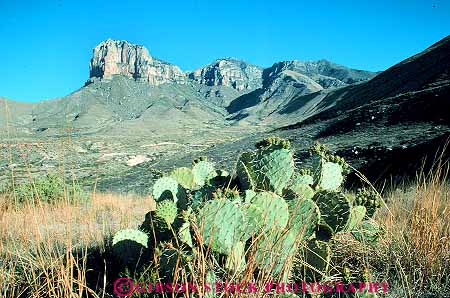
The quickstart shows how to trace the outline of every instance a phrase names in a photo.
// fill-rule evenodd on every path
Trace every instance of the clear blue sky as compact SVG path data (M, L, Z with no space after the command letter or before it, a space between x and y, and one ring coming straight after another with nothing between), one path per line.
M206 0L108 1L28 1L0 0L0 96L25 101L34 101L66 95L82 86L89 76L89 61L94 47L100 42L108 38L122 39L145 45L153 56L178 65L184 70L191 70L204 65L219 57L232 56L263 66L269 66L277 61L297 59L302 60L328 59L354 68L372 70L382 70L422 50L450 33L450 0L413 1L262 1L229 0L225 1Z

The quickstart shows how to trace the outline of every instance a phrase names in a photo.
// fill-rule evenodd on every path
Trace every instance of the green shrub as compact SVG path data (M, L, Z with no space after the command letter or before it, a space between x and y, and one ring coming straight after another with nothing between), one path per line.
M89 200L89 196L77 182L66 182L60 177L55 174L51 173L43 177L34 179L33 181L29 181L16 184L14 186L10 185L6 187L2 190L3 195L7 197L10 201L21 205L25 203L31 204L44 203L54 204L65 201L73 204L86 202Z

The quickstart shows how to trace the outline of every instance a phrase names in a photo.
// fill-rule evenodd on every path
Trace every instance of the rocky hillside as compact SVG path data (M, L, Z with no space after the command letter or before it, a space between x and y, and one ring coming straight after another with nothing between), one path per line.
M189 78L201 84L209 86L228 86L240 91L252 91L262 86L262 75L263 69L255 65L249 64L243 61L231 58L225 58L223 59L219 59L208 65L188 74Z
M255 124L265 120L269 116L277 113L281 109L290 104L292 100L300 96L311 94L323 90L330 90L351 85L372 79L377 73L366 71L352 69L324 60L306 62L298 61L287 61L276 63L271 67L264 69L262 77L263 85L251 93L244 95L233 100L227 108L227 111L233 115L228 119L237 119Z

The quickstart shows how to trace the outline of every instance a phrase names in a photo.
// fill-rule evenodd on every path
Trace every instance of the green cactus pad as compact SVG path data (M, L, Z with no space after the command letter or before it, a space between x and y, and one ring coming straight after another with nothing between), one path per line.
M305 184L308 185L313 185L314 181L313 177L311 175L307 174L294 174L294 175L291 180L290 185L292 185L292 186Z
M226 255L230 254L233 247L237 242L241 240L244 234L244 216L241 210L233 203L224 199L217 199L206 202L199 212L198 217L198 224L203 240L205 246L209 246L214 251Z
M308 239L313 235L320 220L320 214L319 207L310 199L304 199L302 200L296 200L295 204L291 204L289 210L291 215L289 228L295 232L301 239Z
M380 226L374 220L370 219L363 222L352 231L352 234L359 242L371 244L376 243L382 232L382 230Z
M180 185L186 189L192 190L194 189L196 184L195 183L194 175L191 169L186 167L180 167L182 168L177 168L172 171L171 176L176 179L176 180Z
M251 239L252 236L256 237L263 231L264 222L260 219L264 218L264 214L263 210L259 207L253 204L249 204L241 206L241 211L243 212L245 221L244 229L244 233L243 240Z
M260 269L265 270L274 276L291 271L289 267L297 251L300 241L294 231L289 231L283 234L280 231L262 236L258 244L255 259L256 263Z
M314 195L314 200L318 206L320 210L321 216L321 220L332 228L335 233L341 231L346 225L350 216L350 209L351 207L348 198L343 194L338 192L322 191Z
M287 189L290 190L294 195L295 193L295 197L299 199L311 199L314 197L315 193L311 186L304 184L294 184L296 185L292 185Z
M262 223L262 231L267 231L273 229L284 229L286 226L289 219L289 213L288 206L285 200L276 194L268 192L259 192L252 200L252 205L257 206L263 212L262 217L257 219Z
M175 201L175 202L178 200L177 195L179 195L179 185L176 179L172 177L168 176L166 177L162 177L156 180L153 186L153 197L157 202L162 200L171 199Z
M133 229L126 229L118 231L114 236L113 239L113 253L116 257L119 260L125 265L132 267L135 267L140 260L144 260L145 258L141 257L145 254L148 247L148 235L141 231Z
M248 190L245 190L245 195L244 202L246 203L250 203L252 199L256 196L257 193L254 191L250 189L246 189Z
M328 272L331 259L332 252L330 247L327 242L317 241L311 241L302 249L294 267L294 276L299 280L310 282L314 282L323 280L326 276Z
M238 241L233 247L231 252L227 257L225 268L233 272L239 272L245 269L246 262L245 259L245 243L241 241Z
M254 174L254 181L258 189L270 191L280 194L288 183L294 173L294 162L292 153L288 150L283 148L274 148L272 146L264 148L258 150L253 162L252 167L253 167L252 171Z
M166 228L171 226L175 221L178 215L178 211L177 206L175 202L171 200L163 200L165 201L158 202L157 205L155 213L155 218L157 226L162 228Z
M336 191L341 185L343 181L342 168L339 164L331 162L326 161L322 161L320 176L318 187L323 190Z
M214 164L210 162L205 160L202 160L198 162L193 166L192 172L194 176L194 180L197 185L202 186L206 184L210 179L214 178L217 174L217 173L214 167Z
M361 224L365 217L366 213L366 208L363 206L353 206L350 211L350 215L349 219L345 228L346 231L353 231L357 226Z

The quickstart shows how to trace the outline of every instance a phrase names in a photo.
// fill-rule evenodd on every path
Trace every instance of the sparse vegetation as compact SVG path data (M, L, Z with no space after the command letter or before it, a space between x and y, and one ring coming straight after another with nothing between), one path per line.
M0 192L6 199L6 203L10 205L21 206L25 204L33 204L37 205L42 203L55 204L62 200L72 204L86 203L89 199L89 196L75 180L68 183L62 178L55 173L50 173L45 176L16 184L10 184L0 191Z

